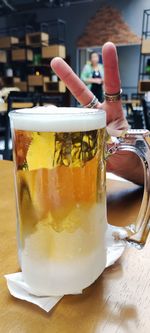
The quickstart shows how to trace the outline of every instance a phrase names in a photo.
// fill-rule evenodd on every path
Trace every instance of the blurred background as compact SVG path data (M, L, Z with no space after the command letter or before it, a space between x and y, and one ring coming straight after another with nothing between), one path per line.
M67 90L63 82L59 80L50 68L49 63L54 56L59 56L65 59L81 78L84 68L94 68L90 58L91 52L98 54L99 63L101 70L97 67L99 73L94 70L88 75L99 75L99 78L103 78L102 67L102 59L101 55L102 45L109 40L115 43L117 47L122 85L123 93L123 108L128 121L131 128L145 128L150 129L150 4L149 0L124 0L120 1L114 0L69 0L1 0L0 3L0 153L1 158L11 159L11 145L8 112L12 109L40 105L55 104L59 106L73 106L78 104Z

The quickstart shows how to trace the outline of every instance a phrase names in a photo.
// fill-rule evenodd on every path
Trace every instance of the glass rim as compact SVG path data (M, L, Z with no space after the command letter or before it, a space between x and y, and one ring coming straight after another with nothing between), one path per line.
M63 132L73 131L92 130L106 127L106 114L104 110L98 109L81 108L69 107L48 107L39 106L39 107L20 109L10 111L9 116L12 129L13 128L22 130L43 131L52 131Z
M75 107L57 107L48 105L46 106L36 106L32 108L28 108L16 109L10 111L9 113L9 117L12 118L22 116L39 116L58 116L67 115L65 116L71 115L75 115L80 116L80 115L84 116L90 115L90 116L95 114L98 115L105 116L106 112L102 109L98 108L98 109L93 108Z

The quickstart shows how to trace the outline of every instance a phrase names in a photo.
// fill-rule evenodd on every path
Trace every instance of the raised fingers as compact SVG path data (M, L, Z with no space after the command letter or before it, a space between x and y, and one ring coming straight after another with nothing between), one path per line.
M58 76L65 84L72 94L78 101L81 105L85 105L89 104L92 100L94 96L93 94L79 78L73 71L70 67L62 58L56 57L51 62L51 66L54 71ZM97 107L101 104L99 102L96 107Z
M118 64L118 58L116 48L114 44L110 42L106 42L108 43L105 43L102 49L102 54L104 69L104 89L106 93L110 94L114 94L119 92L120 90L120 78Z

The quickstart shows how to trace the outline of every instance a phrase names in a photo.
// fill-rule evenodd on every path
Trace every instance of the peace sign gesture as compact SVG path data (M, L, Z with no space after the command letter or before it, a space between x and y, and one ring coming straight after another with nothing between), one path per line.
M59 77L65 84L72 94L78 101L81 105L85 106L91 103L93 99L94 95L85 85L65 62L65 61L60 58L54 58L51 62L51 67ZM142 165L140 165L138 157L134 154L130 152L126 152L120 151L114 155L110 158L107 164L107 170L111 171L136 183L141 184L143 183L143 172ZM120 90L120 77L119 73L117 52L114 43L109 42L103 45L102 54L104 69L104 89L106 94L117 94ZM122 107L121 99L111 102L106 100L102 103L98 102L94 107L105 110L107 117L107 127L110 133L117 136L124 130L128 129L128 124L124 116Z

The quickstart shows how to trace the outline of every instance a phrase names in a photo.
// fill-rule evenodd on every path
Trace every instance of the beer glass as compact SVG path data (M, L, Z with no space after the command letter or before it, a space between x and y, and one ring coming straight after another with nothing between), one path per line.
M14 156L17 211L17 221L18 243L21 266L24 279L31 291L37 295L60 295L76 293L92 284L102 272L106 265L106 251L105 236L107 227L106 206L106 115L104 111L78 108L60 108L48 106L18 110L10 112ZM149 201L148 175L149 169L148 152L140 153L137 146L139 139L130 143L128 136L126 145L123 141L112 146L110 150L124 149L132 151L138 154L143 164L145 175L145 190L144 199L137 224L138 231L142 232L139 240L133 239L132 234L136 232L130 225L126 229L126 240L139 244L142 244L144 234L144 243L148 233L149 209L148 199Z

